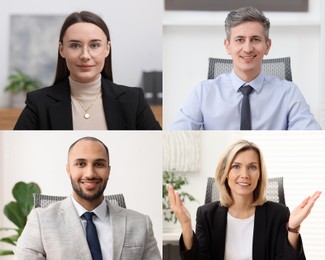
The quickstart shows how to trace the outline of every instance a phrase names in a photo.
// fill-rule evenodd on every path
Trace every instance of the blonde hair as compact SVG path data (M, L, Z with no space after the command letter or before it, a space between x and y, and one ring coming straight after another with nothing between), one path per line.
M216 183L219 189L220 197L220 204L227 207L231 206L234 202L231 195L231 191L229 186L227 177L232 163L237 154L245 151L252 150L256 152L259 158L260 173L260 177L256 187L253 193L253 201L252 206L263 205L266 201L265 193L266 193L267 180L267 176L265 162L262 154L258 146L253 143L246 140L240 140L228 147L223 154L217 166L215 175Z

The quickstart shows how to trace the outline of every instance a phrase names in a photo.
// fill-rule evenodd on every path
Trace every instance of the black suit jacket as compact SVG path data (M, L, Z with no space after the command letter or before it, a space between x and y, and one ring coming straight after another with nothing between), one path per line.
M21 114L13 130L73 130L72 119L72 113L70 93L70 87L68 79L57 84L31 92L27 94L26 105ZM113 83L107 79L102 78L102 93L103 105L106 121L110 130L162 130L159 124L156 120L148 104L144 98L143 92L141 88L136 88L119 85Z
M291 247L287 238L286 224L290 215L289 209L281 204L273 202L267 202L262 206L256 207L254 223L253 244L253 260L301 260L306 259L304 253L301 238L299 235L299 246L297 251ZM186 250L181 236L180 245L181 258L185 260L198 260L202 259L207 260L224 260L226 231L227 223L227 216L228 208L221 206L219 202L215 202L198 207L197 216L197 220L196 232L191 250Z

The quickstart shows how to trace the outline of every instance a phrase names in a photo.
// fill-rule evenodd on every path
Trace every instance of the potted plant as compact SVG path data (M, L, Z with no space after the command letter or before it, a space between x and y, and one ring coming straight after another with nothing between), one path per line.
M16 228L0 228L0 231L14 231L15 234L1 238L0 242L7 243L11 245L16 246L17 241L21 234L25 226L27 221L27 217L32 209L34 205L33 197L33 193L41 193L40 187L35 183L31 182L31 183L19 182L15 184L12 190L12 194L16 201L12 201L5 205L4 209L4 213L7 218L16 225ZM13 255L13 250L0 250L0 255Z
M165 222L170 222L174 224L177 223L177 218L174 213L170 208L169 202L168 199L168 191L166 186L168 183L171 184L178 193L182 202L185 202L186 198L188 201L196 201L196 200L192 195L187 192L182 191L183 186L188 184L188 179L184 176L178 176L173 172L164 171L163 174L163 209L164 218Z
M26 97L26 93L30 91L35 90L40 88L42 84L41 83L38 79L32 77L19 70L16 70L15 72L8 77L9 83L5 88L4 90L11 93L11 107L17 108L21 108L24 106L24 102Z

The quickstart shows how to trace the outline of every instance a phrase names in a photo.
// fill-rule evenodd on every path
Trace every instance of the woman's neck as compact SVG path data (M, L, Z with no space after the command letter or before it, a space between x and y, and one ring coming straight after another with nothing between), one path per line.
M229 211L230 215L236 218L242 219L246 219L253 215L255 212L255 206L252 206L253 199L249 199L242 197L238 197L240 198L233 198L234 202L228 209L228 213Z
M84 83L77 82L73 80L69 77L70 89L72 96L76 97L77 98L82 98L86 96L94 97L95 96L99 93L101 92L101 77L92 82Z

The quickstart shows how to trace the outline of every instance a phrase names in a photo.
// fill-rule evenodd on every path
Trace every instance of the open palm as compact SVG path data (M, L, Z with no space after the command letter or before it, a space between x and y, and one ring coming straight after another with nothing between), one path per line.
M307 217L310 213L316 201L319 197L321 194L321 192L320 191L316 191L312 196L309 196L303 200L303 202L299 205L291 212L289 220L289 227L294 228L295 228L301 225L301 224Z

